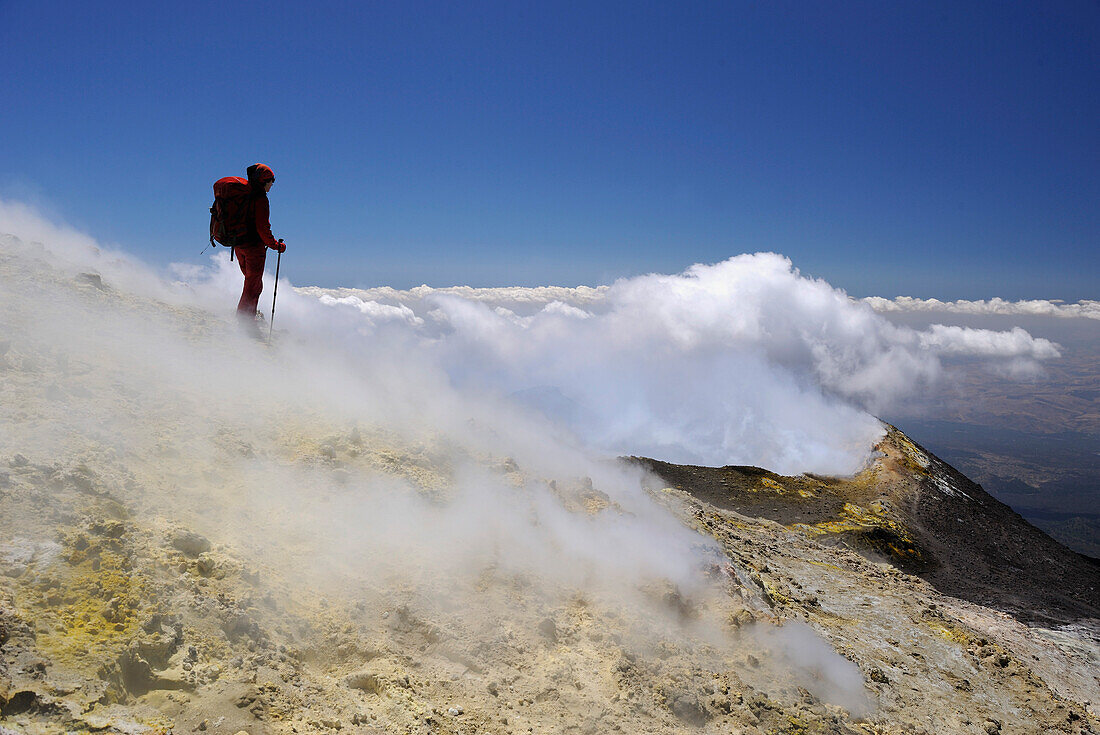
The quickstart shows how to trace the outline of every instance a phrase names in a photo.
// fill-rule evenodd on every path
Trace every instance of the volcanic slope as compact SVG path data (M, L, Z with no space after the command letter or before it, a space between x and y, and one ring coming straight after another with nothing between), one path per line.
M675 465L649 459L633 459L672 485L711 505L755 517L769 519L816 538L822 543L843 545L922 578L944 594L1000 609L1023 621L1046 625L1071 625L1100 618L1100 561L1067 549L893 426L887 426L887 436L876 448L879 454L872 466L849 480L808 475L787 478L757 467L710 468Z
M528 447L519 439L462 416L463 433L355 416L328 405L320 379L297 401L254 401L249 386L293 358L292 342L273 351L234 335L234 326L192 303L133 296L116 270L58 263L44 248L9 240L0 243L0 719L0 733L608 733L1100 733L1095 566L1041 536L893 428L869 467L854 478L781 477L762 470L677 467L646 461L596 462L566 452L548 436ZM248 382L238 378L224 345L248 357ZM195 393L194 382L217 378L206 393ZM210 366L213 375L191 376L196 364Z

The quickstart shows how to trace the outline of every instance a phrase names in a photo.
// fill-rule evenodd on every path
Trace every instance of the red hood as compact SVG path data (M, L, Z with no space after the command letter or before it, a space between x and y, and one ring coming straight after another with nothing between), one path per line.
M258 188L270 181L275 181L275 176L271 168L261 163L258 163L248 167L247 172L248 180L254 187Z

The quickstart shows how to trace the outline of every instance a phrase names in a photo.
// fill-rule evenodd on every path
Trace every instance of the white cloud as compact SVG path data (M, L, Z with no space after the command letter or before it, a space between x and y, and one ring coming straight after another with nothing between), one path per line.
M402 321L411 326L419 326L423 324L423 319L415 315L409 307L402 304L396 305L381 304L376 301L364 300L354 296L348 296L337 298L323 293L319 298L321 303L329 306L336 305L347 305L356 308L373 322Z
M862 300L879 312L937 312L976 315L1041 316L1064 318L1100 319L1100 300L1081 300L1075 303L1068 303L1058 300L1032 300L1010 301L995 297L989 300L966 301L962 300L944 302L937 299L922 299L904 296L900 296L893 299L878 297L868 297Z
M942 355L954 355L982 357L1042 360L1057 358L1061 356L1057 345L1043 338L1035 338L1021 328L1016 327L1008 331L999 331L933 324L927 331L918 333L922 347Z
M560 287L556 286L479 288L460 286L435 288L423 285L409 290L400 290L389 287L380 287L368 289L340 288L330 289L306 286L297 289L300 293L316 296L327 295L339 298L353 296L368 301L414 304L425 301L437 296L456 296L465 300L479 302L517 310L526 310L543 307L555 302L573 305L581 308L602 302L609 286L590 287L586 286L570 287Z

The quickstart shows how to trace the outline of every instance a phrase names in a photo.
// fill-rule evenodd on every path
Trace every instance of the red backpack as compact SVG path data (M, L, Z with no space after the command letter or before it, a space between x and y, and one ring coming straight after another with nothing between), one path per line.
M252 210L251 205L252 201L250 185L246 179L239 177L224 177L215 182L213 188L215 200L210 209L211 216L210 225L210 244L216 242L229 247L233 247L241 243L249 232L249 215Z

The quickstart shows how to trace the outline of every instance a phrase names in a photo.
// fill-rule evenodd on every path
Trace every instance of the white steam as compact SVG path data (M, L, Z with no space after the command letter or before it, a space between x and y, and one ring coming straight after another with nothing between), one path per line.
M409 329L419 323L396 307L334 310L315 299L282 289L277 317L292 332L273 350L241 333L234 319L214 317L215 310L231 313L241 276L220 252L214 268L176 268L180 281L171 284L131 258L101 249L85 235L41 221L23 206L0 204L0 231L16 231L19 236L0 235L0 371L6 375L0 414L0 455L24 454L34 461L80 463L125 488L142 487L134 502L166 505L208 531L235 532L259 545L269 538L307 536L323 567L336 558L369 560L373 569L395 564L404 578L492 566L532 572L559 584L618 589L659 577L690 591L697 586L701 547L717 549L654 504L642 489L642 474L595 454L532 411L490 392L460 391ZM593 515L566 511L560 498L586 492L616 511ZM358 334L370 319L370 338Z

